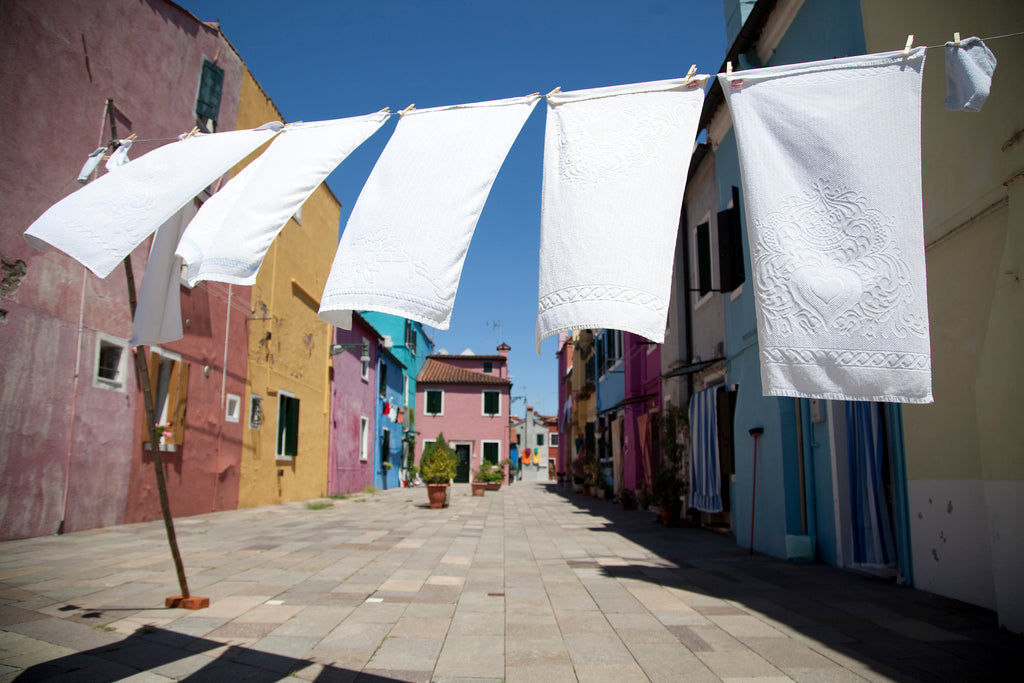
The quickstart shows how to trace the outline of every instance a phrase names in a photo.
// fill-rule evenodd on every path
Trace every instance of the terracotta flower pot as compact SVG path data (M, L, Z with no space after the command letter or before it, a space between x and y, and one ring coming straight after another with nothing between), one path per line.
M471 484L472 490L472 496L484 496L484 492L489 489L487 483L483 482L474 482Z
M439 509L444 507L446 502L448 484L427 484L428 496L431 509Z
M484 485L486 486L486 490L491 491L499 491L502 485L501 482L488 482Z

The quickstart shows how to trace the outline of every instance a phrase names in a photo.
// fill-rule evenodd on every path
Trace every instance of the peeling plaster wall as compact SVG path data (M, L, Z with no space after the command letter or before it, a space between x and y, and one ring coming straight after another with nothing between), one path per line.
M128 359L123 391L94 386L100 332L125 341L131 330L125 278L121 268L102 281L57 251L36 252L21 235L47 207L80 187L75 180L87 154L112 137L104 115L106 99L112 98L118 110L118 137L136 132L141 140L173 138L195 126L194 104L204 57L216 61L225 71L219 128L230 129L236 116L241 60L220 34L174 4L160 0L6 0L0 4L0 121L5 133L0 139L0 189L4 210L0 214L0 259L4 263L0 315L0 347L3 351L3 382L0 391L0 539L50 534L58 530L67 483L66 531L110 525L146 516L157 509L148 501L132 502L131 481L151 480L133 470L143 467L138 450L141 408L133 364ZM149 239L131 254L137 283L141 281L149 247ZM138 141L130 153L133 159L165 143ZM193 457L211 462L211 452L192 450ZM81 351L80 375L75 385L75 358ZM223 339L205 341L223 353ZM174 514L187 514L188 506L178 506ZM190 410L191 421L198 417L199 407Z

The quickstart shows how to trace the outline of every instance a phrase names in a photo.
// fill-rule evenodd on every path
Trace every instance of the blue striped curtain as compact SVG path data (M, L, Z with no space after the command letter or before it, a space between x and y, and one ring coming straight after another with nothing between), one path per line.
M885 436L880 404L872 402L857 402L846 402L847 433L847 444L849 460L850 503L853 540L853 563L886 566L893 565L896 559L895 546L885 488L888 475L884 468Z
M691 438L690 475L691 486L690 507L706 512L721 512L723 508L720 483L721 479L717 433L717 421L716 392L725 384L719 384L699 392L691 397L689 409L690 434Z

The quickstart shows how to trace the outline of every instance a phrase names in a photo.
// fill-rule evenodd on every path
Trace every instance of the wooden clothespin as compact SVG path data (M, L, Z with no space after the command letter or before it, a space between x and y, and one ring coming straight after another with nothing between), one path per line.
M185 139L188 139L196 135L199 131L198 127L194 127L190 132L185 135Z
M413 103L401 111L400 110L399 115L404 115L408 113L414 109L415 108L415 104Z
M122 141L122 142L133 141L138 138L136 133L133 133L123 140Z
M958 32L954 32L953 36L954 36L953 40L955 48L956 47L960 47L961 41L960 33Z
M384 107L384 108L380 110L376 113L385 113L390 114L390 107Z
M692 64L687 73L685 78L686 82L690 81L696 73L697 68L696 64Z
M727 76L731 76L733 71L732 63L731 61L727 61L726 66L726 74Z
M535 92L528 95L526 96L529 97L539 97L540 93L539 92Z
M914 34L909 34L907 40L905 47L903 51L903 57L909 57L910 51L913 44Z
M554 95L560 92L561 92L561 90L560 86L557 86L544 97L549 98Z

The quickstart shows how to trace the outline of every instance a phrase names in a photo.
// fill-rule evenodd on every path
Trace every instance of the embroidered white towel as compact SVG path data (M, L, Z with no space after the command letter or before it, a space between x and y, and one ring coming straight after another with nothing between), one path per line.
M174 251L186 227L197 212L194 202L190 201L178 212L156 230L139 293L132 331L131 345L151 345L171 342L183 337L180 300L181 274L181 261Z
M207 186L257 147L271 138L282 127L279 122L256 129L195 136L156 149L86 185L49 208L29 227L24 236L35 248L44 249L48 245L60 250L80 262L99 277L104 278L147 237Z
M564 331L589 328L607 328L633 332L659 343L664 339L671 283L673 255L686 176L702 103L707 75L688 80L678 79L559 93L548 98L543 169L538 318L536 329L537 353L543 338Z
M734 121L743 181L764 394L768 395L847 400L923 403L932 402L921 191L920 138L920 98L925 49L921 46L905 57L902 51L743 71L719 76Z
M535 95L487 102L411 111L403 116L365 184L342 235L321 302L320 319L340 327L350 325L350 310L374 310L413 319L443 330L448 330L453 304L469 244L495 176L539 97Z
M193 285L202 279L244 285L252 285L267 251L290 217L296 213L320 183L355 149L380 128L390 115L382 112L365 116L318 122L291 124L286 126L263 154L251 163L202 206L178 245L177 254L187 263L187 279Z

